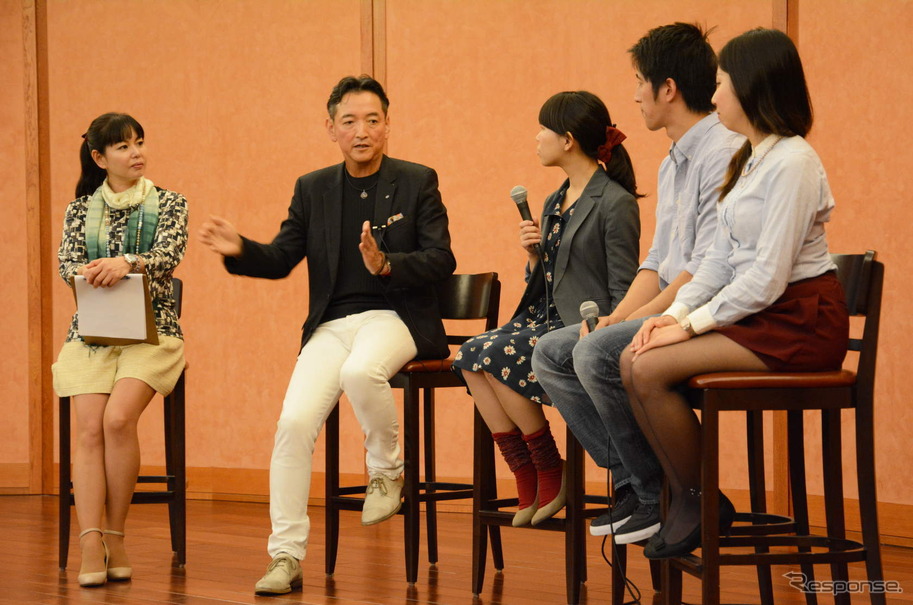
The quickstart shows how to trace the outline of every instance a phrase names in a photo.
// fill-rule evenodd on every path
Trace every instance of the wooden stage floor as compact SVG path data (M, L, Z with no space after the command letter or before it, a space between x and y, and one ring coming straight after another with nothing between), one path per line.
M75 521L68 570L60 571L57 565L57 499L45 496L0 496L0 604L149 604L212 605L234 603L300 603L325 605L460 604L491 605L563 604L565 600L563 536L556 532L502 529L505 560L504 573L496 574L489 559L484 588L478 600L471 594L471 517L464 513L439 513L440 562L435 566L420 562L418 583L410 588L405 581L402 541L403 530L400 518L372 527L361 527L358 513L343 512L338 562L334 578L323 574L323 508L312 507L312 542L304 565L304 588L279 597L254 597L253 586L269 562L265 549L269 529L268 508L266 504L198 501L188 502L188 565L184 568L172 568L166 505L134 505L130 514L127 543L135 571L133 581L91 589L80 588L76 582L79 560ZM600 554L601 539L588 537L588 581L581 590L581 604L609 603L611 571ZM884 547L885 579L899 582L904 592L888 596L888 603L913 603L913 549ZM723 601L729 603L758 603L754 569L724 568L722 581ZM642 604L660 603L650 587L648 568L638 548L632 548L630 577L643 591ZM789 585L783 574L792 570L774 567L777 604L805 603L804 596ZM700 602L698 582L686 576L684 600L692 604ZM862 566L852 565L851 579L864 578ZM867 595L853 595L852 603L868 603ZM821 568L817 579L827 579L829 570ZM830 603L833 599L823 595L818 602Z

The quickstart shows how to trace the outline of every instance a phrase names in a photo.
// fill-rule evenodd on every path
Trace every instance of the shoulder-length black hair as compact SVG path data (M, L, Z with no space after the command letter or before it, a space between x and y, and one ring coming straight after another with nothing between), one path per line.
M106 113L93 120L83 137L83 141L80 147L81 174L77 184L75 194L77 198L87 195L91 195L104 181L107 175L106 171L98 166L92 156L91 151L96 150L103 155L107 147L130 139L134 134L138 138L144 138L144 132L142 127L132 116L122 113Z
M539 112L539 124L561 135L570 133L578 143L581 149L587 156L598 160L598 148L606 143L606 128L613 125L607 107L595 94L586 91L558 92L545 102ZM605 168L606 174L637 198L644 196L637 192L636 181L632 161L623 144L619 144L612 151L611 158Z
M750 124L759 132L787 137L807 135L813 124L813 110L801 60L793 41L782 31L772 29L756 28L731 39L720 52L720 69L728 74L735 94ZM731 191L751 153L751 144L747 141L733 157L721 190L721 200Z

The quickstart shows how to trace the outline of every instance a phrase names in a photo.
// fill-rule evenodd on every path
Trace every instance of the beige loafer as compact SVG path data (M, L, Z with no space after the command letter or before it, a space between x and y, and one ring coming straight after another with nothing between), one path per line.
M559 492L553 500L547 504L539 508L536 512L531 521L531 525L534 526L543 521L552 517L566 505L566 485L567 471L564 460L562 462L563 467L562 472L562 480Z
M512 527L521 527L529 524L538 510L538 494L532 505L517 511L512 520Z

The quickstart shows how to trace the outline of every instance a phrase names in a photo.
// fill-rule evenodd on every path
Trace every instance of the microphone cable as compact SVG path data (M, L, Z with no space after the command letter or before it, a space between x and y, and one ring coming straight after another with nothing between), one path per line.
M612 546L614 560L609 560L606 555L605 549L605 545L610 535L604 535L601 546L601 555L603 559L610 568L618 570L624 583L626 589L632 600L623 602L623 605L641 605L643 596L639 588L633 580L631 580L623 570L619 568L615 562L619 560L618 550L618 546L613 539ZM613 512L613 507L609 507L608 513L610 524L614 525ZM682 600L682 605L690 605L690 604Z
M625 588L632 600L624 602L623 605L641 605L642 594L639 588L615 562L619 560L618 549L618 545L612 539L613 560L609 560L606 555L605 548L609 535L605 535L602 540L601 551L602 559L613 569L617 569L624 582ZM614 511L614 506L610 506L608 512L610 527L614 525L613 513Z
M625 589L631 597L631 600L623 602L623 605L641 605L642 594L639 588L634 581L630 579L627 575L614 561L618 561L618 545L612 540L612 547L614 560L609 560L606 555L605 546L609 536L603 536L601 548L601 556L610 568L617 569L625 585ZM610 512L610 520L611 518L611 510Z

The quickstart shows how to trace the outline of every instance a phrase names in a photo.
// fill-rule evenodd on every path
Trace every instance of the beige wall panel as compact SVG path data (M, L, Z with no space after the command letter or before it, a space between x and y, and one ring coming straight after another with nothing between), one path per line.
M0 268L0 333L7 348L0 369L0 415L3 419L3 437L0 441L0 463L29 463L29 428L28 383L24 378L28 375L27 283L26 209L25 113L24 54L21 3L6 0L0 4L0 80L4 84L0 88L0 258L5 259ZM19 480L5 483L23 483ZM24 485L28 485L27 474Z
M328 139L324 126L326 97L341 75L360 72L360 4L357 0L241 2L169 0L160 2L50 1L48 10L55 251L66 204L71 200L79 171L77 152L81 135L94 117L106 111L125 111L135 116L147 130L148 177L158 184L183 193L189 201L191 241L184 261L175 273L187 283L183 322L189 366L187 394L188 465L196 467L267 468L275 423L298 348L300 329L308 308L306 267L302 264L288 280L273 282L228 276L217 257L196 242L196 232L209 214L218 214L232 221L246 236L269 241L285 217L296 177L340 160L339 148ZM157 401L140 422L145 464L161 463L161 406ZM61 281L55 291L55 348L61 345L73 307L72 298Z
M331 85L343 74L361 72L360 3L355 0L232 2L178 0L122 3L108 0L48 1L50 127L54 234L47 253L55 255L63 213L77 179L79 137L93 117L109 109L131 112L147 129L150 179L188 196L192 241L178 273L187 283L184 325L188 338L188 465L198 468L267 468L275 422L297 349L299 328L307 312L306 268L277 283L227 276L217 258L196 243L194 234L208 214L221 214L254 239L270 240L284 216L294 181L302 173L339 161L338 148L325 137L323 108ZM540 167L534 152L538 108L556 91L586 88L600 95L627 136L642 192L642 257L652 237L657 169L670 144L663 132L647 132L633 99L634 80L626 50L650 27L679 20L718 26L710 38L716 49L743 30L771 24L772 3L759 0L686 3L564 0L500 1L386 0L386 84L392 101L390 154L436 167L450 215L459 272L498 271L505 285L501 320L507 320L522 292L523 255L516 242L517 213L507 194L516 183L528 187L534 212L563 179L561 171ZM913 268L903 246L908 233L911 153L896 131L911 115L903 100L910 85L902 79L883 76L887 68L913 58L908 32L913 23L913 4L899 0L876 2L801 0L799 40L817 112L811 140L822 157L839 205L828 233L835 252L875 248L887 266L884 331L876 397L881 501L913 504L913 487L889 479L913 463L904 430L912 423L904 377L911 310L902 284ZM0 269L3 332L14 349L0 368L0 411L9 427L0 443L0 463L14 466L28 462L26 340L25 257L24 149L24 101L20 5L0 1L0 48L4 57L0 98L1 169L0 240L7 269ZM439 398L439 476L470 476L471 399L454 389ZM744 487L743 422L730 418L723 428L735 437L725 446L724 486ZM343 407L343 471L357 474L363 467L360 430L348 406ZM155 401L141 425L145 464L161 464L161 405ZM54 292L54 351L61 345L72 310L71 293L57 280ZM563 427L558 415L548 411L554 425ZM315 470L322 470L322 453L318 450Z
M887 267L875 402L879 501L913 504L913 485L894 479L906 475L913 462L908 431L913 422L911 399L909 334L913 331L913 306L909 294L909 277L913 272L913 259L909 252L913 206L908 202L913 190L913 152L903 131L913 119L909 99L913 93L913 83L902 74L913 59L913 44L908 33L913 26L913 3L904 1L802 0L799 9L799 42L815 109L815 124L810 139L824 162L837 204L828 233L831 250L853 253L874 248ZM848 497L856 496L854 459L846 458ZM810 452L820 452L820 437L813 438ZM846 431L843 442L852 450L851 433Z
M641 256L646 256L653 233L657 169L671 142L663 132L648 132L633 99L635 81L627 49L651 27L676 21L698 22L717 27L710 40L716 48L748 28L771 23L771 5L767 2L730 2L694 1L689 3L561 0L528 2L512 1L433 2L418 0L387 0L387 68L393 128L390 154L431 165L439 171L444 199L449 209L459 272L498 271L504 285L501 320L507 321L522 293L525 255L517 243L517 211L507 194L514 185L523 184L529 189L532 212L538 216L545 196L560 186L565 175L559 170L543 168L535 155L538 110L548 97L561 90L587 89L601 96L619 128L629 136L625 144L632 156L641 191L649 195L640 202L642 225ZM439 466L441 475L471 475L471 399L455 390L440 399L437 423L451 436L439 441ZM740 481L745 472L724 470L724 481ZM549 410L553 426L563 435L563 421ZM736 439L731 448L741 456L745 446Z

